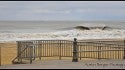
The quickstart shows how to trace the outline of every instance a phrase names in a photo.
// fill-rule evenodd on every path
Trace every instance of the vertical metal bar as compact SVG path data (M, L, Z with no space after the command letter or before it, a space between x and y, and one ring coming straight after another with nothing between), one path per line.
M118 59L118 48L115 48L116 52L115 50L116 54L115 52L116 56L116 59ZM114 46L115 47L116 47L115 43Z
M36 51L37 58L38 57L39 57L38 53L39 41L37 41L37 47L35 47Z
M52 56L54 56L54 50L53 41L51 41L52 47L51 45L52 52Z
M43 41L43 53L42 54L44 58L45 55L45 47L44 49L45 45L45 41Z
M26 49L24 52L24 56L26 59ZM26 48L25 46L24 50Z
M87 50L87 43L85 43L85 51ZM85 53L84 56L86 59L87 55L86 57L87 52L84 52Z
M91 53L93 52L91 47L93 46L91 42L89 49L91 52L89 52L89 57L92 58Z
M41 58L43 55L42 56L43 52L43 41L40 41L40 49L38 49L40 52L40 61L41 59Z
M74 38L73 47L73 57L72 62L78 62L78 49L77 44L77 40L78 39Z
M18 45L19 45L18 50L18 61L21 62L21 58L22 54L21 53L22 50L21 49L23 46L22 42L19 42Z
M106 51L107 53L107 58L110 59L111 59L109 55L109 54L113 53L111 54L114 54L114 51ZM107 50L112 50L112 48L110 44L111 43L107 44ZM114 58L114 55L113 56Z
M100 47L100 43L96 45L98 45L98 59L100 59L100 54L101 50Z
M27 42L28 52L28 58L30 58L30 48L28 43Z
M69 42L70 48L70 55L72 58L72 51L73 49L72 48L72 44L73 43Z
M38 56L37 50L39 43L38 45L38 41L36 41L36 46L34 47L35 51L34 55L35 53L35 60Z
M101 44L101 50L105 50L102 48L104 47L102 42L100 42ZM102 51L101 54L101 59L103 59L103 58L104 54L103 56L104 51Z
M45 46L46 52L45 53L47 57L47 40L44 42L46 43Z
M113 51L112 50L113 54L114 54L112 59L115 59L115 57L116 53L115 55L116 51L115 52L116 48L114 48L114 44L112 49ZM112 47L111 45L110 47ZM115 49L115 50L114 51L114 49ZM110 55L111 55L111 54L110 53Z
M66 53L65 45L65 41L63 41L64 43L64 58L65 56L65 51Z
M81 52L80 53L80 61L81 59ZM80 47L79 45L80 49L79 51L81 51L81 46ZM80 42L80 44L81 44L81 43Z
M42 53L42 41L39 41L38 51L39 53L39 59L41 60L42 55L41 51Z
M111 51L107 51L107 58L110 59L109 53L110 55L111 53ZM108 50L112 50L112 47L109 47L112 45L106 45L108 46L107 49ZM115 52L113 51L112 51L113 53ZM113 56L114 58L114 55Z
M109 59L112 59L112 54L113 54L113 60L115 58L114 54L115 54L115 51L107 51L110 53L108 55ZM108 50L112 50L115 49L111 47L115 47L114 46L111 42L111 45L109 45ZM113 52L113 53L112 53L112 52Z
M65 43L65 56L67 56L67 51L68 49L67 48L66 41L64 41Z
M45 58L47 55L46 51L47 52L46 46L47 48L46 44L47 44L45 40L45 46L44 44L45 48Z
M49 56L51 56L51 51L50 47L51 45L51 41L49 41L49 47L48 45L49 52Z
M19 54L20 50L20 46L18 41L17 44L17 54L18 58L17 58L19 62L19 56L20 52Z
M105 53L103 53L104 57L102 58L106 59L106 51L103 52ZM104 46L104 50L105 50L106 50L106 46L107 45L103 44Z
M36 56L35 53L36 52L35 48L37 45L35 40L34 42L32 50L33 48L33 59L34 61Z
M103 59L105 59L105 51L104 51L102 55L103 55ZM103 48L101 49L105 50L105 46L103 43Z
M65 56L65 41L63 41L64 45L63 49L64 47L64 58Z
M36 43L35 46L34 44L32 50L33 48L33 59L34 61L37 55L36 54L36 49L34 49L38 46L37 45Z
M41 52L39 52L40 46L40 41L38 41L38 45L37 50L38 57L40 57L39 53Z
M125 38L124 41L124 52L123 59L125 59Z
M46 41L46 55L48 58L48 41Z
M50 43L49 45L50 40L48 41L47 42L47 56L49 56L49 47Z
M99 57L101 60L101 56L102 50L101 52L102 48L101 50L102 45L100 41L100 43L99 46L100 44L99 48L100 50Z
M50 47L51 53L50 51L51 55L52 56L53 56L52 53L53 55L52 50L53 52L52 48L53 48L51 45L52 45L52 41L50 42L51 44Z
M51 45L51 41L49 41L49 48L48 46L49 50L49 56L51 56L51 51L50 47Z
M22 42L19 42L19 46L18 49L19 47L18 52L19 50L18 55L18 61L21 62L21 54L22 56L21 52L21 50L22 52L21 47L23 47Z
M32 57L33 53L32 52L33 46L30 45L29 48L30 46L30 65L32 62Z
M23 58L25 58L25 51L23 51ZM21 50L24 50L26 48L26 44L25 47Z
M65 56L67 56L67 48L66 41L64 41L65 43Z
M98 60L99 58L99 45L97 43L98 51Z
M62 57L63 55L63 46L64 48L63 44L64 45L62 40L62 44L61 48L62 52Z
M37 55L37 49L38 45L37 41L35 41L35 45L33 49L34 51L34 61L36 59Z
M118 51L118 59L120 59L120 56L119 51L121 48L120 49L118 48L117 47ZM119 46L120 45L116 46L119 47Z
M20 51L20 61L22 63L22 53L21 53L23 49L23 46L25 46L25 44L24 45L22 44L22 42L21 42L21 46L20 49L21 51ZM23 45L23 46L22 46Z
M61 39L59 42L59 52L60 52L59 56L59 60L61 60Z
M27 48L26 50L26 58L28 58L28 55L27 57L28 53Z

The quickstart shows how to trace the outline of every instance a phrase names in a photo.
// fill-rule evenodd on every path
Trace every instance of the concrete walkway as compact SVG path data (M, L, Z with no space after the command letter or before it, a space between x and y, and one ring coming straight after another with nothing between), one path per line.
M79 62L72 62L72 60L50 60L46 61L36 61L31 64L20 64L8 65L4 65L0 66L0 69L125 69L125 60L79 60Z

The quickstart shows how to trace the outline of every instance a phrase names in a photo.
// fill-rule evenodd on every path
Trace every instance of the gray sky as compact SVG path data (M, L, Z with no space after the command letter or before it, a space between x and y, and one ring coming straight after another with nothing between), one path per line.
M125 20L125 1L0 1L0 20Z

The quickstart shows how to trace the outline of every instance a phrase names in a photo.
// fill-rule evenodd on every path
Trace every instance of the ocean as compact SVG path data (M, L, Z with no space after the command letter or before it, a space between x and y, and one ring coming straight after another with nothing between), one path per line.
M0 42L11 41L29 40L61 40L74 40L72 39L77 38L78 40L89 39L119 39L117 38L124 39L125 37L125 26L124 22L114 21L0 21Z
M74 28L75 27L79 26L92 27L98 26L100 27L107 26L111 28L118 29L125 29L125 22L119 21L0 21L0 33L37 33L50 32L61 31L66 30L70 30Z

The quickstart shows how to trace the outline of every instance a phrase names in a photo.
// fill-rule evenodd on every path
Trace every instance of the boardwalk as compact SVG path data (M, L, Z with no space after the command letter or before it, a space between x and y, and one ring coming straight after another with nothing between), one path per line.
M8 65L4 65L0 66L0 69L125 69L125 60L85 60L83 61L79 60L79 62L73 62L70 60L49 60L45 61L36 61L31 64L22 64Z

